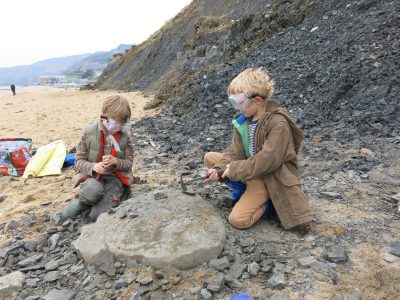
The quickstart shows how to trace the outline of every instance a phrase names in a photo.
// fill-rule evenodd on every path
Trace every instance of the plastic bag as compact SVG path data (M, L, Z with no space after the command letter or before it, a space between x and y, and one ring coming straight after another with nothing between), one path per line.
M59 140L51 143L45 146L39 148L36 153L31 159L28 164L23 175L23 178L34 177L40 177L52 175L60 175L61 171L66 155L66 148L63 142Z
M67 154L64 162L63 167L69 167L74 165L75 161L75 156L72 154Z
M19 176L18 172L12 162L11 155L12 152L22 146L29 154L32 150L32 140L23 138L8 138L6 139L0 139L0 161L1 169L0 174L4 176L6 175L15 176ZM13 169L10 174L10 168Z
M31 158L31 154L27 151L27 149L22 146L19 146L18 148L11 152L10 156L13 164L18 174L18 176L22 176L28 163Z

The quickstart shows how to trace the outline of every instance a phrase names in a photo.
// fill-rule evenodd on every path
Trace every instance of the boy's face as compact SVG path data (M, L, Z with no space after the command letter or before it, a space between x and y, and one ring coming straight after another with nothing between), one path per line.
M253 116L257 113L258 109L258 106L256 102L255 104L255 99L247 99L243 104L243 111L244 115L248 118Z

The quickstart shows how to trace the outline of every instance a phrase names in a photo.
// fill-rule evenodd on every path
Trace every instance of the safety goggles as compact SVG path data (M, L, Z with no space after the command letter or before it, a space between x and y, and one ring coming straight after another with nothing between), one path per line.
M237 94L229 95L228 100L235 110L243 111L244 108L249 105L251 100L259 95L250 95L250 96L245 93L241 93ZM250 101L245 101L248 100Z
M131 124L129 124L126 122L121 122L114 119L113 118L102 115L101 118L102 119L106 120L108 129L113 132L119 132L117 131L128 132L131 128Z

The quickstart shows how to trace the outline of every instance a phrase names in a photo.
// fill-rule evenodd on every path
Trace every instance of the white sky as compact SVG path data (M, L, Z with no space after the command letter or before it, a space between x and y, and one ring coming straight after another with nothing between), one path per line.
M40 60L56 57L100 51L106 51L114 48L121 44L139 44L173 17L184 7L192 1L188 0L114 0L110 1L92 0L1 0L0 5L0 67L6 67L18 65L30 64Z

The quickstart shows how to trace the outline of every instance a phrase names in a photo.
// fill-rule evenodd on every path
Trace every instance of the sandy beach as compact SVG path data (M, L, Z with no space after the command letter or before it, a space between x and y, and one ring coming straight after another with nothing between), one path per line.
M17 96L12 96L11 90L0 90L0 138L31 138L35 147L39 147L56 140L63 140L68 150L77 145L81 132L86 126L95 121L101 110L102 103L105 98L118 92L113 91L81 91L77 90L45 87L27 87L17 90ZM12 177L0 177L0 195L6 198L0 205L0 224L5 223L13 219L18 220L24 215L33 212L39 217L45 212L50 214L63 208L77 191L72 189L71 178L74 174L73 168L66 168L61 176L30 179L25 182L20 178ZM131 106L132 112L131 122L155 112L144 111L143 106L152 98L146 98L139 92L119 93L127 98ZM36 233L34 225L24 236ZM0 238L0 245L8 238L3 234ZM40 224L40 218L36 221Z

